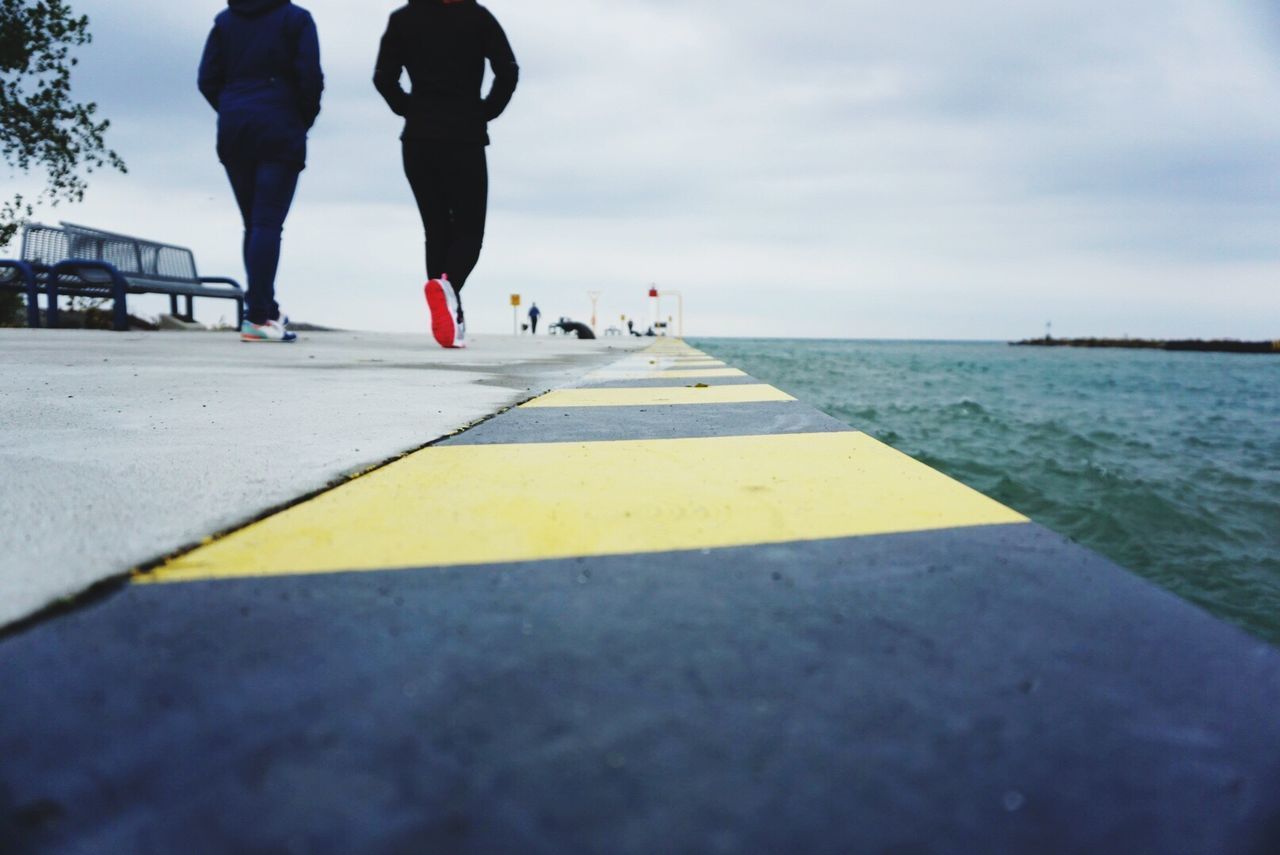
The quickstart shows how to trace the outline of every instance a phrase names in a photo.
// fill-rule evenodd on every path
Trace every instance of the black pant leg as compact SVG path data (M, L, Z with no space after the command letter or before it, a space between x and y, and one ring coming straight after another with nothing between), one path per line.
M442 160L448 164L446 175L452 222L452 238L445 263L451 281L458 290L462 289L476 266L481 255L487 219L488 178L486 150L482 144L450 144Z
M445 178L447 171L442 168L436 143L420 140L404 140L402 147L404 170L414 196L423 223L427 274L429 279L436 279L448 272L447 261L453 238L448 189Z

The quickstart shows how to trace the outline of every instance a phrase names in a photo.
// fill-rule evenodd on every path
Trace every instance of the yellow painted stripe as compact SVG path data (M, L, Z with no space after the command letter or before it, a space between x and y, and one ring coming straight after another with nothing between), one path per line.
M762 384L747 384L733 386L629 388L589 388L556 390L524 404L522 408L551 408L721 404L778 402L794 401L793 397L771 386Z
M1025 517L859 432L613 442L431 447L177 559L138 582L171 582L208 579L480 564L740 546L1026 522Z
M745 377L747 373L735 368L714 368L692 369L681 368L677 369L637 370L633 371L621 370L606 370L593 373L587 379L596 380L601 379L618 380L651 379L713 378Z

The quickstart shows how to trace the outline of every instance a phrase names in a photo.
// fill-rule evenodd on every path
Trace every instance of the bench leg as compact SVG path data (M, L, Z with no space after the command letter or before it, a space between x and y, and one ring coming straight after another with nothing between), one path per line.
M46 286L46 296L47 306L46 319L48 328L53 329L59 328L59 312L57 286L57 274L50 274L48 282Z
M40 327L38 299L39 295L39 288L34 268L24 262L18 269L23 278L26 292L26 311L27 323L30 328L36 328Z
M57 284L60 276L65 275L85 280L85 271L90 270L105 272L110 278L111 290L113 325L113 330L123 332L129 329L127 305L127 296L128 284L117 268L107 262L90 259L68 259L53 266L48 273L47 292L49 303L49 311L50 327L57 327Z
M125 288L123 282L118 280L113 280L113 330L121 332L129 331L129 327Z
M177 295L169 295L170 311L170 315L174 317L179 317L178 300Z
M34 278L27 283L26 300L27 305L26 309L27 323L30 328L38 328L40 325L39 315L38 296L39 290L35 283Z
M0 260L0 270L13 271L14 277L21 280L22 292L25 299L25 313L27 325L32 328L40 327L39 316L39 286L36 274L36 267L24 260Z
M185 318L188 322L193 323L195 322L193 305L193 296L185 296L185 307L186 311Z

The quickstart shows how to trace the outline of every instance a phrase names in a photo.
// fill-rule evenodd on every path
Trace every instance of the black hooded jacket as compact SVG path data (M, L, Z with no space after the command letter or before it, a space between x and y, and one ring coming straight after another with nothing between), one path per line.
M498 117L508 105L518 81L518 65L506 36L493 14L473 0L413 0L392 14L381 42L373 82L394 112L406 119L403 139L442 140L488 144L487 123ZM492 68L495 80L487 97L481 94L486 60ZM400 84L402 70L407 70L413 88L406 93Z

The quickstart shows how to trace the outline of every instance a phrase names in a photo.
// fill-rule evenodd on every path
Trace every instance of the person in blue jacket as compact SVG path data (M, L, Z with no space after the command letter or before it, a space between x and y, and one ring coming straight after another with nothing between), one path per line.
M318 117L324 85L316 26L310 13L286 0L228 0L228 8L218 15L205 46L198 77L198 88L218 114L217 152L229 178L244 224L244 259L248 280L247 315L241 328L242 342L291 342L295 339L275 299L275 279L279 263L282 232L306 158L308 132Z

